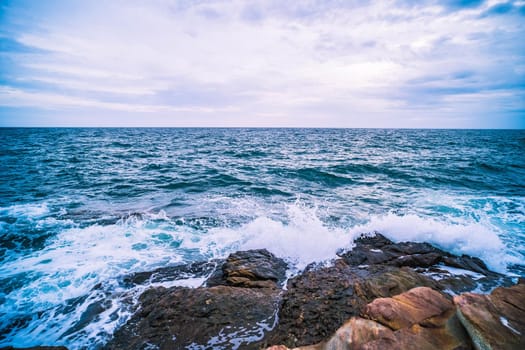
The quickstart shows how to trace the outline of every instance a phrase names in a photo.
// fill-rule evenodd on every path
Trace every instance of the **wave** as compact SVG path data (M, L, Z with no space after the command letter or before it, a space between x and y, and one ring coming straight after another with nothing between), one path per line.
M351 228L351 232L379 232L395 242L407 241L422 242L428 242L444 250L457 255L469 255L481 258L492 270L502 273L507 273L507 266L516 263L520 263L519 258L507 252L506 247L496 230L477 222L451 223L413 215L396 215L392 213L382 216L372 217L368 223Z
M215 225L196 225L191 218L169 218L162 210L154 213L143 212L124 216L116 222L108 224L95 223L84 226L72 226L64 221L55 221L54 225L63 225L57 234L49 239L43 248L4 262L0 267L3 286L0 290L0 333L5 334L0 345L29 346L45 343L53 343L75 349L103 344L118 326L124 323L132 313L134 302L147 285L140 285L126 289L119 282L121 276L136 272L153 270L157 268L224 257L236 250L265 248L292 264L292 274L313 262L323 262L335 258L340 250L351 249L354 239L362 233L380 232L394 241L426 241L454 254L467 254L482 258L491 269L505 273L508 264L520 263L520 259L512 254L497 228L475 220L460 220L443 217L439 219L412 214L404 215L391 213L371 216L363 223L344 226L327 221L322 209L299 202L269 208L255 208L257 204L246 200L235 204L243 211L256 213L240 223L232 224L227 220L212 220ZM3 214L28 218L37 224L49 219L48 214L53 211L47 204L8 207L0 210ZM205 280L201 276L191 276L175 284L196 287ZM34 313L41 315L39 319L31 318Z

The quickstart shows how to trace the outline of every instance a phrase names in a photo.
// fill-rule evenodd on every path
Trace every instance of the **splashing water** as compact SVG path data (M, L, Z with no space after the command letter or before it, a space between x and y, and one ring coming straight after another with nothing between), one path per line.
M231 252L242 249L265 248L288 261L296 272L310 263L331 260L340 249L351 249L353 240L362 233L381 232L394 241L426 241L455 254L468 254L482 258L492 269L506 274L525 275L525 159L525 134L521 131L376 130L127 129L2 129L0 141L0 164L4 164L0 188L0 346L65 345L72 349L93 348L103 345L133 312L136 299L149 284L132 285L125 283L125 276L162 267L226 257ZM162 284L198 286L207 276L195 275Z

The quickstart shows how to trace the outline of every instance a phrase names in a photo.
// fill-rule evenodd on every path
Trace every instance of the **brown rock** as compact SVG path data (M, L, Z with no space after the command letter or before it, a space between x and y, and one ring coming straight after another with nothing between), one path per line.
M268 344L283 344L290 347L300 346L317 343L328 338L350 317L358 315L363 307L377 297L386 297L401 293L417 286L430 286L435 287L435 281L409 268L399 268L391 266L382 266L372 265L365 269L347 265L344 260L337 260L333 266L310 270L289 280L279 311L279 323L267 338Z
M324 345L322 345L321 349L331 350L346 349L365 349L364 345L368 343L376 341L387 347L383 348L391 348L385 345L393 345L395 342L394 332L388 328L376 322L358 317L353 317L339 328L333 337Z
M253 342L263 337L265 332L270 329L275 320L275 311L277 307L279 291L274 288L242 288L227 286L218 286L207 288L202 287L196 289L176 287L167 289L163 288L149 289L140 298L141 308L122 328L115 332L114 339L107 345L107 349L144 349L148 343L161 349L181 349L191 345L224 348L232 348L239 344L245 349L258 349Z
M374 236L364 235L357 239L353 249L339 255L348 265L355 266L386 265L400 267L410 267L415 269L419 272L437 277L435 287L440 290L449 293L459 294L478 288L483 291L489 292L496 286L509 286L513 284L512 280L500 274L490 271L484 263L478 258L465 255L456 256L441 250L427 243L409 242L394 243L377 232ZM446 270L447 266L464 270L464 274L452 274Z
M411 327L413 325L419 323L428 318L441 315L446 311L453 309L453 303L438 292L426 287L420 287L390 298L379 298L367 305L362 314L363 317L376 321L394 330Z
M163 267L150 271L136 272L122 277L122 281L125 287L128 287L139 284L164 282L171 281L192 277L202 277L210 274L216 268L220 261L212 260L213 261L199 262L194 262L194 263Z
M301 274L289 280L285 291L279 289L286 277L286 263L265 250L253 250L231 254L206 282L206 287L193 289L176 287L168 289L158 288L144 293L140 300L141 308L122 329L118 330L108 349L122 348L139 349L150 343L162 349L181 348L192 345L254 349L273 344L292 347L316 344L303 349L315 350L324 348L325 342L344 324L337 336L355 342L361 338L363 349L411 349L415 343L422 349L469 349L470 344L450 302L441 294L428 288L416 289L401 295L415 287L428 287L438 290L471 290L476 287L479 276L447 277L437 281L427 275L445 273L441 268L446 264L466 269L471 268L486 277L488 286L494 281L500 280L501 276L488 271L480 259L453 256L425 243L402 242L395 244L379 234L373 237L363 237L357 240L355 249L342 255L329 266L310 266ZM125 282L134 284L147 282L157 279L161 281L184 274L186 270L198 273L210 273L210 263L162 270L132 276ZM386 298L371 304L365 313L364 308L376 298ZM355 318L361 313L371 319Z
M465 331L456 316L454 305L440 293L427 287L420 287L390 298L380 298L367 305L362 314L366 318L374 320L394 330L395 341L380 339L367 343L365 348L378 349L390 348L401 349L470 349L470 341Z
M297 350L379 350L387 349L398 350L412 349L417 350L447 350L472 349L471 343L469 338L456 316L453 304L440 293L425 287L419 287L391 298L383 298L368 304L363 314L366 318L370 316L381 321L380 323L373 320L359 317L352 317L327 341L311 346L301 347Z
M282 259L276 257L265 249L242 251L231 254L226 260L221 269L219 269L210 277L206 283L207 286L226 285L236 286L248 288L259 288L276 287L285 280L287 265Z
M440 262L447 253L440 250L427 243L405 242L395 243L378 233L373 236L362 236L355 241L355 246L352 250L340 255L350 265L362 265L381 264L394 265L392 266L428 267Z
M501 287L496 289L489 295L483 295L471 293L467 293L454 297L454 301L458 308L458 313L459 318L471 337L477 349L525 349L525 284L521 283L512 287L508 288Z

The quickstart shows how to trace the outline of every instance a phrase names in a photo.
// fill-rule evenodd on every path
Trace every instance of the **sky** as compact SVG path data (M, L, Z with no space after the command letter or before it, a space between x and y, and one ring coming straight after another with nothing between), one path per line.
M0 126L94 126L256 127L513 128L525 128L525 1L477 0L420 0L372 1L336 0L304 1L227 1L115 0L111 1L73 0L0 0Z

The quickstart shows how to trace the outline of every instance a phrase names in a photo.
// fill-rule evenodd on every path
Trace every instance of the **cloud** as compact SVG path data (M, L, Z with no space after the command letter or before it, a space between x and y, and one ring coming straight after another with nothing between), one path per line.
M523 67L525 46L520 39L525 31L517 13L523 8L522 2L480 1L377 1L365 4L359 1L180 1L158 0L147 2L117 0L103 3L82 1L72 3L66 1L15 3L4 4L2 21L9 30L2 34L5 49L0 58L10 62L8 70L1 73L0 105L24 108L31 107L70 111L106 110L105 118L110 118L111 112L149 114L148 122L156 124L155 114L173 115L173 125L187 124L204 114L213 114L215 123L265 127L271 122L278 126L363 126L363 119L374 127L402 125L410 127L414 111L428 109L427 114L442 115L448 126L462 113L484 113L480 106L489 105L494 114L509 112L508 117L485 123L487 127L523 127L525 118L515 111L523 111L525 76ZM431 117L427 126L440 126L439 117ZM464 117L458 125L464 126Z
M45 109L54 109L84 107L114 111L124 111L136 113L182 112L189 113L195 112L202 113L212 113L228 111L236 111L234 107L213 108L200 106L183 106L179 107L170 105L163 105L157 104L151 105L136 103L128 103L106 102L97 100L50 93L31 92L0 86L0 105L12 107L21 106L27 107L40 106Z

